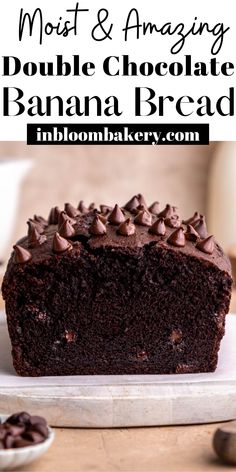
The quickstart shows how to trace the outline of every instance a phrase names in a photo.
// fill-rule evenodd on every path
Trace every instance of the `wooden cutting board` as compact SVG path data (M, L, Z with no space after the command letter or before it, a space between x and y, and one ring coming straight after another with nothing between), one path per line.
M223 340L220 353L218 367L215 373L201 374L166 375L128 376L82 376L23 378L16 375L12 366L10 351L10 343L5 320L0 323L0 413L10 413L22 410L26 410L34 414L45 416L50 424L54 426L83 427L119 427L205 423L229 420L236 418L236 315L227 315L226 334Z

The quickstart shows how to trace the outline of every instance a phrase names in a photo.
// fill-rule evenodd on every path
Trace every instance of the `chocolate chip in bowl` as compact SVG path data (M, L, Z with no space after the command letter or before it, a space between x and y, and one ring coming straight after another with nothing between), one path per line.
M25 411L8 416L4 415L0 416L0 470L9 470L29 463L40 457L51 445L54 439L54 433L48 425L44 418L36 415L31 415Z

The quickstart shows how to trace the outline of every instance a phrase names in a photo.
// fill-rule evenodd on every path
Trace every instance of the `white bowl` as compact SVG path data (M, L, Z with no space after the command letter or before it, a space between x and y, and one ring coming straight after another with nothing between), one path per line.
M51 445L54 439L55 435L52 429L48 426L49 434L47 439L43 442L39 444L34 445L20 448L3 450L0 450L0 470L11 470L24 465L28 464L37 459L45 453ZM1 422L6 420L9 415L0 415Z

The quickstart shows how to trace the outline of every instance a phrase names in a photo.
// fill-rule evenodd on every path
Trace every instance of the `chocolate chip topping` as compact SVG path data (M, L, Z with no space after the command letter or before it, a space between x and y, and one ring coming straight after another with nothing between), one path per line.
M91 225L89 229L90 234L98 236L105 235L107 231L106 228L105 224L102 222L98 215L95 215L95 216Z
M150 205L148 209L150 213L155 214L153 215L158 215L158 214L160 211L160 206L159 202L156 201L151 204L153 205Z
M96 206L94 202L90 203L88 210L89 208L89 211L91 211L96 209Z
M126 220L124 214L117 204L116 204L109 216L108 219L109 223L113 224L114 225L119 225Z
M135 225L132 223L130 218L128 218L122 223L120 225L117 231L117 233L123 236L130 236L134 234L136 230L135 229Z
M170 217L165 219L165 222L166 226L170 227L171 228L179 228L181 224L178 215L173 215Z
M145 200L142 194L140 192L137 196L137 198L139 202L139 204L145 206L143 207L147 208L147 205Z
M192 225L188 224L187 226L187 230L185 231L185 235L186 239L190 241L195 242L199 239L199 235L193 227Z
M134 223L143 226L151 226L152 222L152 217L150 213L146 210L141 210L134 219Z
M185 228L181 227L177 229L171 234L167 240L168 243L177 247L184 247L186 242L185 239L184 229Z
M149 232L156 235L160 236L164 236L166 233L166 228L164 220L164 218L158 218L149 229Z
M131 212L137 208L140 204L141 203L137 197L138 196L135 196L133 197L128 201L124 207L127 210Z
M105 215L111 212L113 209L111 206L105 205L101 204L103 205L100 205L100 207L101 213L105 214Z
M29 261L32 257L30 252L24 248L19 245L14 245L13 247L15 252L14 257L14 262L18 264L21 264Z
M212 254L214 250L214 239L212 235L204 239L199 241L196 245L196 248L203 252L207 254Z
M56 232L53 238L53 252L57 254L59 254L69 250L72 249L72 246L67 240L60 236L58 232Z
M199 220L198 220L194 223L192 225L197 232L201 238L206 238L208 235L207 229L205 221L205 217L201 215Z
M60 212L58 223L58 227L60 230L60 228L63 224L65 221L69 221L72 225L76 223L76 219L74 218L69 217L65 211L61 211L63 212Z
M54 225L58 224L59 214L60 216L60 210L58 206L52 208L49 214L48 222L50 225Z
M46 227L48 226L48 221L46 221L43 217L36 215L34 215L34 221L35 221L45 228Z
M194 223L200 219L200 215L199 212L195 212L194 215L186 220L183 220L182 222L187 225L193 225L193 223Z
M159 217L168 218L170 218L173 214L173 209L171 205L169 204L167 204L165 208L158 214Z
M68 216L72 218L74 218L79 215L79 210L74 207L69 203L65 203L65 211Z
M78 209L82 214L86 214L88 211L87 207L85 205L83 200L81 200L78 205Z
M36 247L44 243L47 239L46 235L42 234L39 233L35 225L30 221L27 222L28 226L28 247L31 248Z
M64 238L68 238L72 237L75 233L75 231L73 227L70 223L69 220L66 220L62 225L59 230L60 235Z
M27 225L29 221L33 226L34 224L34 226L40 234L43 234L45 231L45 227L43 226L42 225L31 218L30 218L27 223Z

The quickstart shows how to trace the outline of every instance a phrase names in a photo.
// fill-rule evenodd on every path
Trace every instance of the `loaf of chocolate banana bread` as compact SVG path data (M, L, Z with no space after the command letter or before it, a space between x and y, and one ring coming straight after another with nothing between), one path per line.
M2 287L12 348L13 362L17 373L23 376L77 375L98 374L151 374L190 373L214 371L216 367L220 342L225 330L225 317L229 308L232 282L230 262L212 235L208 235L204 217L197 212L187 220L181 220L175 207L168 204L162 209L157 201L148 207L142 195L138 194L122 207L102 205L97 209L93 203L87 208L81 201L77 209L67 202L63 211L56 207L51 210L48 221L38 215L28 221L28 234L15 245L7 268Z

